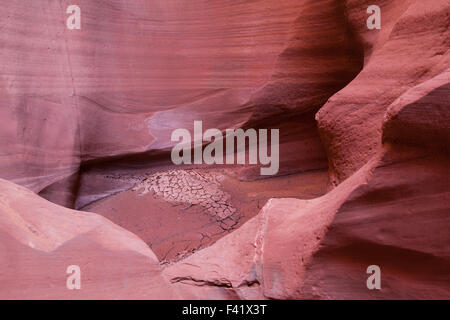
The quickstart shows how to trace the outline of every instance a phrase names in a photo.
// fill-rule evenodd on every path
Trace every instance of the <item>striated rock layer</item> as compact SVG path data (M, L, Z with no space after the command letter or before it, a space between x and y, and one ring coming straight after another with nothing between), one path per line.
M86 174L91 172L80 168L87 160L101 160L167 148L171 143L170 138L171 128L191 128L194 120L204 120L207 127L230 128L238 126L249 118L251 112L242 112L240 116L235 113L250 97L252 92L264 83L272 73L273 66L289 35L292 23L298 17L303 0L293 0L280 2L275 0L241 1L152 1L140 0L131 2L120 0L98 1L81 0L77 3L81 9L82 23L81 30L68 30L65 23L68 16L65 12L70 1L53 1L45 5L29 0L14 0L2 5L0 40L2 44L0 78L1 102L0 117L5 120L1 130L1 149L0 176L28 187L54 201L73 207L79 194L93 197L89 187L99 181ZM147 154L143 165L147 168L152 165L152 156ZM110 194L114 186L110 183L105 192ZM119 164L114 171L122 172Z
M0 61L0 178L0 208L0 298L34 298L302 299L448 299L450 295L450 119L449 2L445 0L378 0L382 15L382 29L367 30L367 7L373 3L367 0L145 1L78 1L82 11L82 30L65 29L67 1L51 1L43 7L35 1L11 0L1 6ZM207 167L173 169L168 156L172 129L192 129L194 119L204 121L204 128L280 128L280 174L301 174L243 185L258 178L257 168L247 166ZM66 290L66 267L79 264L84 275L81 291ZM370 264L381 268L381 290L369 290L366 284ZM223 171L241 181L230 183L226 192L209 178ZM39 197L70 207L93 209L139 235L142 239L96 214L64 208ZM325 172L328 166L329 191L323 195L323 180L310 172ZM289 192L279 186L305 179ZM213 240L196 239L204 231L215 235ZM257 215L247 214L269 199ZM300 190L314 190L314 197L305 197ZM139 190L152 191L138 200ZM180 210L171 208L181 203L188 206ZM116 196L93 202L117 192ZM150 248L154 244L159 260ZM170 246L176 247L169 257Z
M318 252L309 266L304 286L308 298L383 298L412 299L444 299L450 297L450 235L448 231L450 224L450 164L448 139L439 137L449 131L450 110L449 105L449 89L450 69L430 80L409 90L390 106L383 122L383 149L378 164L374 167L371 179L365 184L359 186L346 200L337 213ZM371 264L380 265L383 274L382 290L371 292L365 288L365 269Z
M187 298L204 298L208 296L219 298L237 297L247 299L263 298L286 299L304 298L313 299L444 299L450 297L450 236L448 232L450 225L450 164L448 139L437 139L436 134L448 131L449 110L448 105L450 72L446 72L408 91L390 107L384 122L384 140L383 149L354 174L326 195L312 200L282 199L271 199L257 216L232 234L225 237L212 246L165 269L165 273ZM379 265L382 271L382 290L368 290L366 268L371 265ZM411 141L409 131L420 134L420 139Z
M365 68L348 86L330 99L317 115L321 135L327 149L332 184L336 188L322 197L307 201L288 199L270 200L258 216L232 234L225 237L211 247L167 268L165 272L187 297L201 298L210 295L220 298L233 297L245 298L374 299L442 299L450 296L449 186L450 171L448 138L449 75L448 70L448 3L444 1L420 2L385 2L386 28L377 37L362 35L360 40L365 49ZM371 265L379 265L382 272L382 290L368 290L366 268ZM349 20L361 3L348 1ZM219 263L226 258L228 263Z
M205 128L280 128L280 149L282 154L279 175L327 168L327 159L316 128L314 114L328 99L356 76L363 64L363 50L346 16L345 2L335 0L292 0L280 2L275 0L241 1L135 1L131 4L121 0L94 2L86 0L78 3L82 11L82 30L68 30L65 26L67 1L55 1L44 7L32 1L16 1L3 5L1 41L4 45L0 59L9 63L2 64L0 84L2 109L0 114L6 125L2 127L2 140L0 176L30 188L54 202L70 207L79 208L97 199L127 188L130 184L113 181L97 171L107 163L110 167L107 174L147 173L153 166L171 164L167 152L174 143L170 141L171 131L180 128L192 129L194 120L202 120ZM245 167L235 172L235 176L245 180L258 178L257 169Z
M0 299L170 299L176 297L162 274L157 258L144 242L133 234L115 225L101 216L92 213L70 210L51 203L26 189L4 180L0 181ZM68 267L74 265L81 268L81 290L68 290L66 283L69 276L66 272Z
M381 149L381 126L383 117L390 104L411 88L443 72L450 64L448 51L449 45L449 20L450 6L446 0L420 1L383 1L381 7L383 15L381 30L368 30L365 23L365 11L360 9L373 3L369 1L353 0L347 2L349 20L360 37L365 49L364 67L361 73L345 88L331 98L316 115L321 136L328 154L330 176L332 185L336 185L351 175Z

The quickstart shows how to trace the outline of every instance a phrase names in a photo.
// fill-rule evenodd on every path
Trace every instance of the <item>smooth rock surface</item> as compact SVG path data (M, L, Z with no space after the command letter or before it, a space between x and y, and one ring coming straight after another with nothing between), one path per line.
M331 183L334 186L346 179L381 149L381 127L383 118L389 105L409 89L436 76L448 68L450 56L448 52L449 42L449 16L450 6L447 0L419 1L384 1L381 9L383 14L381 30L368 30L365 21L365 11L360 8L373 3L363 0L356 0L347 2L349 20L360 37L365 49L365 59L363 71L345 88L329 99L316 115L321 136L327 151Z
M367 30L369 0L238 0L78 1L82 11L82 30L68 30L65 26L67 0L51 1L45 5L33 0L13 0L3 3L0 15L0 212L0 298L49 299L449 299L450 295L450 108L449 2L445 0L381 0L382 29ZM179 128L192 129L194 120L202 120L205 128L280 128L280 175L260 181L259 166L175 166L170 162L171 132ZM66 267L78 264L82 270L82 291L66 289ZM366 285L368 265L381 267L381 290L369 290ZM222 171L233 181L227 189L208 183L206 168L212 176ZM181 219L179 209L168 209L180 203L199 205L193 215ZM215 232L226 218L240 221L218 237ZM96 209L118 225L94 213L68 209L64 207ZM197 236L207 229L215 235L209 242ZM186 170L195 170L202 178L187 177ZM163 171L169 180L154 182ZM151 191L136 200L140 190ZM329 192L325 193L327 169ZM162 209L150 217L144 215Z
M157 258L144 242L132 233L115 225L107 219L93 213L70 210L51 203L26 189L4 180L0 181L0 299L164 299L176 298L168 283L164 278ZM66 286L68 275L65 270L72 265L80 266L81 273L81 290L69 290Z

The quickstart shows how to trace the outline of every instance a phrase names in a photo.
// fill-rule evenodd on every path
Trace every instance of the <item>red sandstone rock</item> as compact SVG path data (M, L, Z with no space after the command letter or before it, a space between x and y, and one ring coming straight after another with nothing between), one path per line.
M165 267L162 272L155 254L136 236L93 213L65 209L45 201L24 188L0 179L0 298L91 298L342 299L440 299L450 297L449 211L450 207L449 112L449 1L382 0L382 30L366 30L368 0L226 1L191 1L175 6L169 1L82 1L82 31L65 30L64 4L54 3L42 8L34 1L10 1L3 5L0 40L6 47L1 51L0 104L1 138L0 176L28 187L55 202L77 207L128 188L153 172L168 169L167 152L172 144L169 133L176 128L191 128L193 120L204 120L205 126L221 128L248 127L281 128L281 174L324 168L328 162L332 191L310 200L289 198L271 199L257 215L213 244ZM87 277L80 292L65 289L67 265L79 264ZM370 265L379 265L382 272L382 290L368 290L366 268ZM256 179L254 167L229 168L229 173L242 179ZM121 203L120 208L136 208L132 215L145 222L140 204ZM134 232L145 238L164 238L163 229L155 236L150 229ZM136 221L124 221L123 211L117 221L132 229ZM125 192L107 202L114 205L114 199L133 199ZM278 196L269 187L264 196ZM250 194L238 200L250 202Z
M129 186L100 178L93 172L90 159L117 161L117 157L164 150L173 145L169 138L172 130L178 128L192 129L193 120L203 120L205 127L224 129L242 126L280 128L282 160L280 174L326 168L326 157L315 126L314 114L327 99L350 81L362 67L362 53L345 18L345 7L340 1L326 0L312 2L301 0L280 1L268 0L235 3L195 1L175 6L165 1L153 2L139 0L129 4L122 1L101 2L81 1L82 30L66 30L64 4L53 4L44 8L31 1L11 1L2 8L5 31L0 37L9 49L2 52L1 60L9 63L3 66L2 103L10 106L0 112L9 125L2 127L3 149L0 176L28 187L53 201L69 207L80 207L93 200ZM235 173L242 179L258 178L252 167ZM151 153L143 156L146 169L152 166L153 158ZM119 174L124 174L122 165L109 168Z
M381 149L381 126L383 117L390 104L409 89L437 75L449 66L448 41L448 16L450 9L448 2L444 0L422 1L385 1L382 6L383 22L381 30L367 30L364 17L365 11L360 9L369 3L368 1L357 0L348 2L350 22L360 36L365 48L365 62L363 71L345 88L332 97L316 115L320 132L328 154L330 176L332 185L336 185L352 174Z
M165 274L185 298L203 299L207 297L219 299L229 298L254 299L293 299L302 297L301 290L305 272L305 268L326 232L335 212L354 188L365 181L370 165L365 169L344 183L337 189L321 197L311 200L287 199L271 199L257 216L235 231L208 248L198 252L184 260L165 268Z
M390 107L385 124L385 145L381 154L375 156L361 169L325 196L311 200L272 199L257 216L232 234L220 240L213 246L167 268L164 272L187 298L203 298L210 296L217 298L237 297L247 299L263 298L290 299L296 298L331 299L440 299L450 296L449 278L450 274L449 230L450 188L448 182L450 164L448 154L440 153L449 147L447 139L437 139L437 135L448 131L449 105L448 71L430 80L408 91ZM371 291L366 288L367 266L379 265L382 271L382 289ZM411 134L420 134L417 140L411 139Z
M0 181L0 299L139 299L176 298L162 274L158 261L146 244L133 234L115 225L106 219L93 213L70 210L59 206L42 199L31 191L4 180ZM78 265L81 270L81 290L67 290L66 281L69 276L66 271L70 265Z
M261 0L248 2L208 1L173 2L169 1L95 1L83 0L76 2L81 8L82 30L68 30L65 24L67 0L46 5L29 0L4 3L0 14L2 31L0 41L6 46L1 52L0 103L9 107L1 108L0 115L4 122L0 130L2 142L0 176L28 187L37 192L46 189L43 195L67 206L74 206L74 199L67 195L74 189L89 190L90 177L78 177L80 164L88 160L109 158L158 149L170 142L170 136L160 128L192 127L192 118L199 120L208 119L208 127L233 128L248 118L249 113L242 113L242 119L235 114L239 107L249 99L252 90L262 85L272 72L273 64L284 45L292 22L298 17L302 1ZM147 156L147 169L151 164L151 158ZM48 187L58 181L56 188Z
M258 216L235 232L219 241L214 245L166 269L166 274L179 286L184 285L188 296L203 297L210 294L208 286L221 286L223 295L232 293L241 298L255 298L390 299L397 298L434 299L447 298L450 293L449 278L450 256L448 246L450 239L448 232L450 201L448 143L448 139L437 139L448 131L449 115L448 105L449 89L448 85L449 75L448 71L408 91L390 107L384 126L384 149L361 169L325 196L307 201L290 199L270 200ZM366 268L374 263L383 269L383 285L381 291L369 291L366 286ZM218 263L226 259L231 265Z
M409 90L390 106L383 127L384 146L380 160L373 170L371 179L353 191L338 211L320 249L308 267L303 285L305 297L335 299L357 298L368 299L447 299L450 295L450 235L448 231L450 227L450 183L450 161L448 151L449 144L446 135L450 118L449 101L449 70ZM373 264L379 265L382 271L382 290L368 291L364 285L366 267Z

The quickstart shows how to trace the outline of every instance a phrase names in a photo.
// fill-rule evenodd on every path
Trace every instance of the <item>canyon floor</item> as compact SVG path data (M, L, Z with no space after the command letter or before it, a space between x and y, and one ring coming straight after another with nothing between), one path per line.
M178 260L212 244L220 238L236 229L256 215L270 198L290 198L311 199L322 195L326 192L328 177L326 170L321 170L253 181L241 181L231 176L227 176L224 170L198 168L186 170L175 169L157 172L137 183L133 188L99 200L80 209L95 212L137 235L148 244L163 264ZM168 179L155 190L156 182Z

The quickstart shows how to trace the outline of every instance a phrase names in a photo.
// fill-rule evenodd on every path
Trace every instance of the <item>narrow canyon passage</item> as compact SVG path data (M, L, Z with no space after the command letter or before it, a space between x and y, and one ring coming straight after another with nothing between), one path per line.
M450 49L450 4L448 0L287 0L80 0L74 5L68 0L7 0L0 9L0 299L282 299L440 299L450 297ZM67 285L68 270L81 270L82 290ZM369 284L370 270L381 270L376 285Z
M176 261L212 244L222 237L237 229L257 214L270 198L313 199L326 193L328 180L328 159L317 129L315 115L328 99L354 79L363 67L363 52L362 45L346 15L344 3L334 0L316 1L293 1L288 5L276 4L280 11L268 14L268 7L255 5L267 21L266 26L271 33L237 22L238 28L262 39L255 45L263 51L268 50L270 54L262 56L256 51L249 51L243 62L228 46L243 45L238 38L225 38L223 43L208 43L209 33L200 22L193 22L192 28L204 36L197 40L229 53L227 61L236 60L235 65L225 68L228 75L224 80L220 73L207 73L208 85L198 79L202 75L197 70L189 75L192 79L183 83L169 83L162 88L164 82L161 74L152 73L152 86L146 88L145 93L100 95L84 94L79 101L81 121L79 126L81 158L79 172L49 185L38 193L52 202L82 210L98 213L137 235L145 241L163 263ZM173 130L185 127L190 129L194 120L202 120L206 128L216 127L222 130L233 127L278 129L280 133L280 162L278 175L262 180L259 174L259 166L202 166L174 167L167 155L171 146L170 135ZM159 189L143 185L159 175L178 185L184 198L177 197L172 189ZM180 70L191 68L199 53L193 50L181 60ZM237 18L245 14L240 10L248 4L235 4ZM196 187L200 187L192 200L184 193ZM181 31L177 26L168 25L169 30L173 28L190 38L190 29ZM117 149L117 145L128 144L139 145L138 150L131 148ZM272 14L279 15L289 13L278 22L270 19ZM232 211L222 216L214 206ZM220 62L216 58L214 63L208 59L201 69ZM220 197L205 204L205 198ZM142 147L142 142L153 140L148 146ZM118 127L123 137L113 131ZM220 30L229 26L217 25ZM147 101L151 106L142 107ZM268 1L274 6L277 1Z

